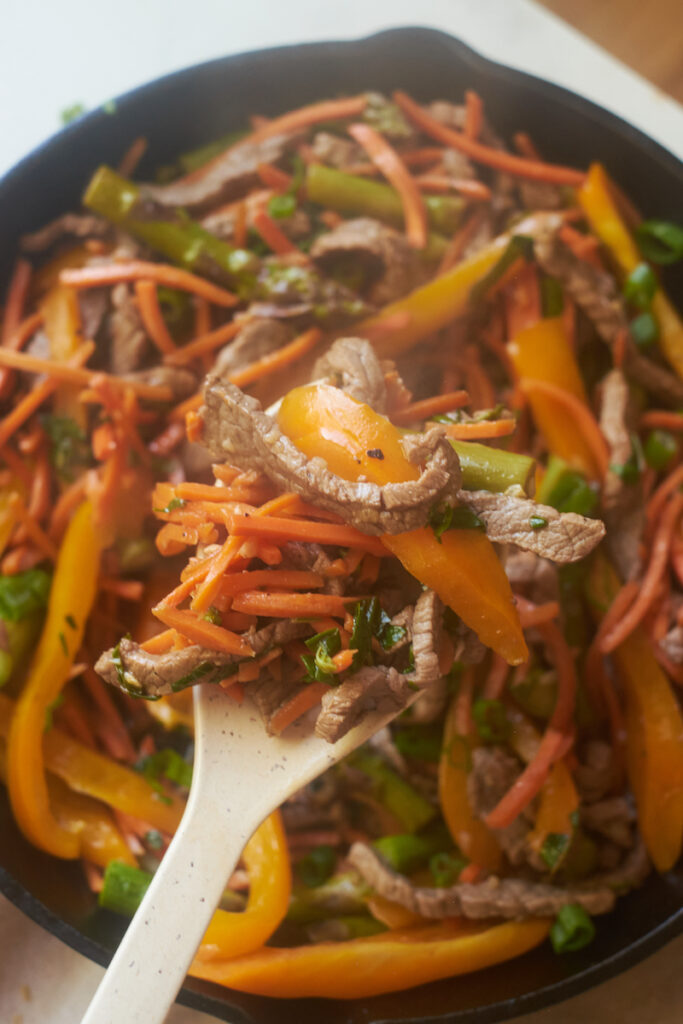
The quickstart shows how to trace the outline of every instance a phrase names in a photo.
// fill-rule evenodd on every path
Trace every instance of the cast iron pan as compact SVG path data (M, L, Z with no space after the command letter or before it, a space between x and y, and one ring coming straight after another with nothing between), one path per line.
M487 61L456 40L437 31L402 27L360 41L293 46L220 59L163 78L119 98L114 113L96 110L59 133L19 164L0 184L1 282L8 276L18 236L66 210L76 208L85 183L100 162L116 164L133 138L146 135L150 147L138 174L142 177L184 151L244 125L250 113L273 114L325 97L371 89L387 92L400 86L420 99L461 98L465 87L473 87L483 96L491 122L505 135L524 128L540 143L547 159L585 167L591 159L601 159L646 216L680 217L683 167L670 153L613 115L560 88ZM627 968L683 930L683 869L663 877L653 876L644 887L620 901L614 913L599 920L597 940L582 952L556 957L547 945L517 960L475 974L361 1002L277 1001L243 995L189 978L179 1001L237 1024L369 1024L376 1022L438 1021L465 1024L499 1021L565 999ZM125 927L124 920L97 908L77 866L39 853L17 833L3 789L0 798L0 889L24 912L77 950L106 965ZM669 279L669 288L681 295L679 277Z

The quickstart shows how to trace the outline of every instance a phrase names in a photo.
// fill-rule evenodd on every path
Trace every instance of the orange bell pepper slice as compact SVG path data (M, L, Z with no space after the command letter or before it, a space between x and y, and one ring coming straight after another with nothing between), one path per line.
M55 569L44 627L24 688L17 702L10 728L7 753L8 787L14 816L21 830L32 844L56 856L71 859L79 856L79 836L61 826L52 813L46 784L42 742L47 708L55 701L66 682L76 654L81 646L84 629L96 592L100 547L93 521L92 508L89 502L84 502L73 515L62 542Z
M613 653L626 698L627 737L626 742L628 776L636 801L640 831L655 868L663 872L672 868L680 855L683 842L683 717L676 697L666 676L653 655L650 641L642 629L637 628ZM616 573L603 557L594 557L588 581L588 593L594 615L599 619L618 591L619 581Z
M549 836L566 837L566 845L551 868L551 873L559 868L569 847L574 830L579 802L578 794L570 772L564 761L560 760L552 765L548 777L541 788L539 806L533 830L529 834L528 840L532 848L540 853Z
M551 922L544 918L489 926L481 924L449 921L442 924L387 933L335 943L330 942L295 948L266 948L237 960L193 964L191 974L240 991L278 998L318 997L340 999L361 999L389 992L403 990L437 980L480 970L523 954L541 943L548 934Z
M382 536L382 542L417 580L430 587L478 634L481 640L512 664L522 663L527 655L527 650L508 580L493 547L485 534L471 530L448 530L438 541L431 529L423 528L402 534ZM419 471L404 455L401 445L401 431L373 409L330 385L314 384L294 389L285 396L277 414L281 429L306 455L323 457L331 471L348 480L357 480L360 476L379 484L417 479ZM382 459L370 456L369 451L382 450Z
M628 276L639 264L645 262L618 210L611 193L608 175L603 166L597 163L590 167L585 183L577 192L577 198L593 230L610 252L618 265L624 277ZM683 378L683 322L660 286L653 297L652 310L659 327L659 343L665 357L679 376Z

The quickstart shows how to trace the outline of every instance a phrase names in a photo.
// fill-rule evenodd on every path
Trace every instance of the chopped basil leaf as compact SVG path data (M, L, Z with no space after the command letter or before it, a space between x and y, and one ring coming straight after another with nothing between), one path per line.
M570 841L570 837L562 833L549 833L546 837L541 848L540 853L541 858L551 871L555 868L568 849Z
M163 778L189 789L192 781L192 766L185 761L176 751L170 748L165 748L137 762L135 767L149 782L154 783Z
M486 527L484 522L473 512L465 506L454 507L448 505L444 506L433 506L430 512L428 521L439 543L444 532L453 529L473 529L485 531Z
M651 267L646 263L639 263L629 275L624 283L623 292L625 299L641 310L649 309L657 289L657 279Z
M47 605L51 583L51 575L41 569L35 568L14 575L0 576L0 619L12 622L18 622L37 612L44 610Z
M463 869L468 863L466 859L456 853L440 852L433 855L429 861L429 869L433 877L435 886L441 888L445 888L453 885L458 879Z
M153 511L158 514L169 514L176 510L185 506L186 502L185 500L174 496L168 503L166 507L162 508L155 508Z
M683 228L677 224L657 219L651 219L640 224L636 230L636 236L641 253L647 259L654 263L664 265L672 264L683 258Z
M307 670L309 680L330 683L334 682L335 672L335 666L332 657L341 650L341 636L339 628L335 627L317 634L305 641L307 647L313 652L313 656L303 655L302 660Z
M659 330L657 322L651 313L647 311L637 316L630 322L629 327L630 333L636 345L642 349L646 349L656 342L659 336Z
M581 906L574 904L569 904L561 908L550 930L550 937L553 948L556 953L573 952L581 949L592 942L595 936L595 927L589 915Z

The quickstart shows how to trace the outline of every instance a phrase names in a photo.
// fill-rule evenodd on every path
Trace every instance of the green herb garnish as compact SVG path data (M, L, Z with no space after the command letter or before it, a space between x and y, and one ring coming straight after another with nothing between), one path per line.
M472 709L472 716L480 738L486 743L503 743L509 735L510 727L504 706L500 701L481 698L474 702Z
M333 875L336 864L336 853L331 846L324 844L315 848L298 862L296 866L296 873L303 884L309 888L315 888L325 883Z
M591 918L581 906L574 904L570 904L561 908L550 930L550 939L555 953L573 952L583 948L592 942L595 936L595 927Z
M19 622L37 612L42 611L46 608L51 584L51 575L41 569L36 568L12 575L0 576L0 619L11 622Z
M683 228L674 223L656 219L651 219L641 223L636 230L636 237L641 252L644 257L654 263L662 265L672 264L683 258Z

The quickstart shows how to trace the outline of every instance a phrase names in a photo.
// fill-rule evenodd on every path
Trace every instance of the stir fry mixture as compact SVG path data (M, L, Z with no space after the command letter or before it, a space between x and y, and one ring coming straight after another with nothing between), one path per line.
M395 722L272 815L250 840L193 964L192 974L244 991L274 996L364 997L482 968L523 953L549 937L560 955L585 946L619 895L677 863L683 834L683 495L683 325L661 286L659 267L683 257L683 229L664 220L643 221L599 163L585 171L547 163L524 132L506 145L487 122L479 95L422 105L402 92L325 101L270 119L254 116L249 129L181 157L152 183L131 181L146 144L137 139L117 170L101 166L86 188L83 207L26 236L6 294L0 350L0 768L18 826L31 843L61 859L78 859L103 908L132 915L178 824L191 780L193 684L221 685L237 703L250 698L276 736L305 715L332 745L375 708L398 713Z

